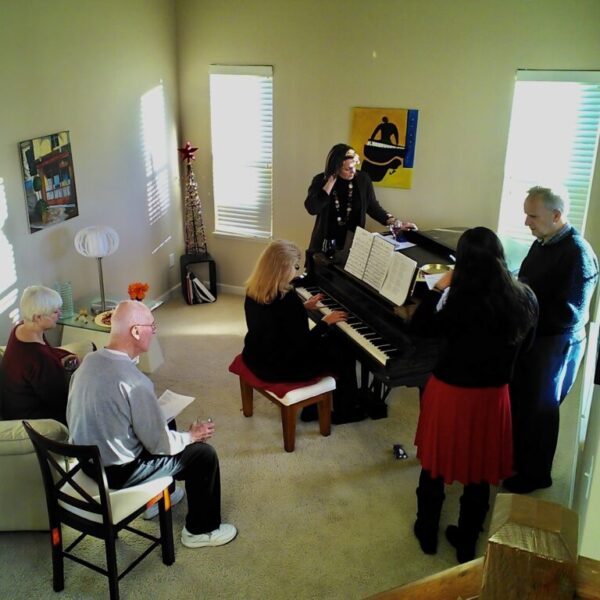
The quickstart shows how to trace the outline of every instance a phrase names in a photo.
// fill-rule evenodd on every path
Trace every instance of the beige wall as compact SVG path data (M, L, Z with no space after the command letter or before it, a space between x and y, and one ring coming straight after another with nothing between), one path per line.
M126 296L127 284L134 280L148 281L153 296L161 294L178 282L177 269L168 269L168 253L181 254L182 243L176 129L177 94L176 87L175 16L172 0L61 0L0 1L0 224L7 215L2 230L0 266L0 339L6 340L10 324L9 316L23 288L32 283L50 284L71 279L76 297L99 291L96 261L79 256L73 248L73 235L82 227L93 224L108 224L120 234L119 252L103 260L107 295ZM28 230L18 142L65 129L70 131L80 216L31 235ZM145 168L148 135L142 130L141 98L163 82L165 114L151 117L146 132L154 132L157 146L168 156L165 168L165 184L159 199L169 205L165 215L150 224L149 199L157 199L152 187L157 175Z
M446 225L496 225L515 73L517 68L554 69L600 69L600 3L593 0L565 2L561 0L459 0L401 0L347 0L342 3L325 0L252 0L223 2L219 0L180 0L177 4L182 132L202 148L196 165L209 226L212 231L208 66L212 64L274 64L274 237L290 238L306 248L313 221L302 206L311 177L322 169L326 153L335 142L349 140L350 110L354 106L418 108L419 116L413 190L376 189L379 200L387 210L415 221L423 228ZM221 282L241 286L263 244L211 237L210 250L218 259ZM600 191L595 191L594 200L599 205Z

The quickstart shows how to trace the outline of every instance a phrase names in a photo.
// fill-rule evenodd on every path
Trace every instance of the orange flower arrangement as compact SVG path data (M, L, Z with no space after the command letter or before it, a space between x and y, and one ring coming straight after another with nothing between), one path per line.
M149 285L146 283L139 282L135 282L128 285L128 293L131 300L135 300L142 301L145 297L145 295L149 288Z

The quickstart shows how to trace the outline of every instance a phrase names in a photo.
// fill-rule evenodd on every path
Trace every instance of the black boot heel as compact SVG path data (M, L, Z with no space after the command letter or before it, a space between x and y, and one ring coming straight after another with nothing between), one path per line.
M437 528L434 529L423 524L417 519L414 524L413 530L415 535L419 542L421 548L424 553L429 555L433 555L437 553L438 537L438 532Z
M473 541L465 539L460 530L456 525L449 525L446 529L445 534L448 541L456 550L456 556L459 563L469 562L475 558L476 540Z

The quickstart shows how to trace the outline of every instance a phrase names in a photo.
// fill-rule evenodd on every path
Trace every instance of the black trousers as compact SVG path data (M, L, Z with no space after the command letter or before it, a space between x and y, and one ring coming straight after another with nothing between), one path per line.
M148 480L170 475L179 481L184 480L188 505L188 513L186 517L186 529L193 534L207 533L219 527L221 523L220 507L221 503L220 469L217 453L213 447L206 443L199 442L188 445L180 454L172 456L157 456L144 451L134 460L124 465L116 465L105 467L109 488L118 489L133 486Z

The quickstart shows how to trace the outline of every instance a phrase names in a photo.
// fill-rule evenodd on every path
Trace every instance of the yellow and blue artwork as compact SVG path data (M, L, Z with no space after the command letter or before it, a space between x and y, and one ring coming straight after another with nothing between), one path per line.
M374 184L384 187L411 189L415 153L418 116L418 109L365 108L353 108L352 115L351 145L361 156L361 171L368 173Z

